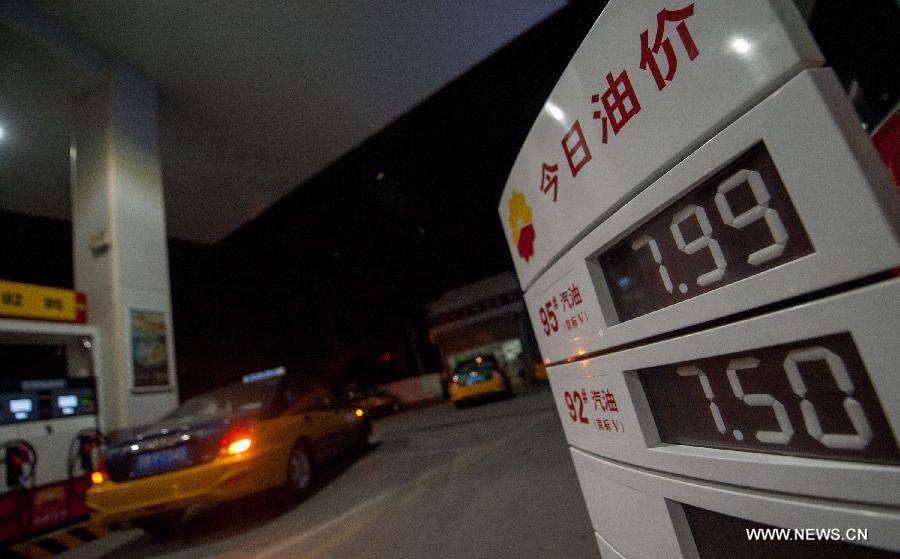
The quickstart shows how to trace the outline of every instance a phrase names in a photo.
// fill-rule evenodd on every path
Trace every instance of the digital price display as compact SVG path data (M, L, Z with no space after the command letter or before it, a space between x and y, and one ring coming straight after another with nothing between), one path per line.
M796 342L637 370L662 442L790 455L891 464L900 463L900 451L853 340L846 332Z
M57 397L57 407L61 410L64 415L72 415L79 404L79 399L77 395L65 395Z
M57 397L57 403L58 407L63 408L73 408L77 407L79 403L79 398L75 395L65 395Z
M813 252L813 247L765 145L761 142L599 256L599 262L619 319L623 322L688 299L759 273Z
M9 411L12 413L22 413L20 412L30 413L33 408L33 401L30 399L16 399L9 402Z
M0 392L0 425L6 425L29 421L36 419L39 411L36 399L30 394L17 391L4 393Z
M64 391L53 391L53 399L56 405L52 408L52 416L57 418L73 416L88 415L96 413L96 400L93 389L76 386L67 386Z
M17 420L25 420L30 418L32 414L34 406L33 405L33 400L28 398L23 398L21 399L16 399L10 400L8 405L10 414Z

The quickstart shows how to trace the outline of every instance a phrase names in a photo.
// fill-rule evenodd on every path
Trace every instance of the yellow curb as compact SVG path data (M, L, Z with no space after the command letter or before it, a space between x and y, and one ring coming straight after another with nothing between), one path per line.
M112 531L108 525L101 521L92 521L88 520L79 524L72 525L28 542L15 545L8 549L18 554L35 559L44 559L52 557L56 554L38 545L38 541L50 540L66 548L64 552L91 542L83 540L70 532L78 529L87 531L92 534L98 539L105 537Z
M82 526L95 534L98 538L102 538L111 533L111 529L103 522L96 522L92 523L89 523L84 526Z
M32 543L26 543L11 547L12 551L25 556L30 557L33 559L44 559L53 557L52 553Z
M70 549L77 547L87 542L85 542L79 538L78 538L67 533L67 531L60 533L54 533L48 537L61 545L66 547Z

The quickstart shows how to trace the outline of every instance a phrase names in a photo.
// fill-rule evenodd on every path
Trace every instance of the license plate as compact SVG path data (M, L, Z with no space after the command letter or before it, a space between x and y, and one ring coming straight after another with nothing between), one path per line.
M467 386L476 384L484 381L485 379L484 375L478 374L476 375L467 375L465 378L465 383Z
M179 446L179 447L142 454L137 457L137 470L139 474L144 475L160 472L184 466L189 465L190 461L187 446Z

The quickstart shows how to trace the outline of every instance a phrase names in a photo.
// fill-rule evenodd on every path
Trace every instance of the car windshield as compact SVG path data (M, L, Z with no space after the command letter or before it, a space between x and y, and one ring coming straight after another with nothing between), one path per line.
M162 419L166 420L190 421L200 419L249 413L262 409L271 399L279 382L277 379L263 381L235 384L211 391L187 400Z

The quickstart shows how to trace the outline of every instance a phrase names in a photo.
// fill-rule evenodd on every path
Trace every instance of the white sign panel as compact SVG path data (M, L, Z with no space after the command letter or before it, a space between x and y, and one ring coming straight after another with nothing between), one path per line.
M685 555L679 536L680 523L674 518L669 506L663 498L626 484L615 482L587 468L576 469L592 525L607 545L622 552L621 556L632 558L664 557L673 558ZM576 467L580 466L579 456L573 451L573 457ZM609 559L605 553L602 559Z
M888 273L900 264L900 198L831 69L805 70L660 178L586 236L534 283L524 296L543 358L551 363L634 342L879 273Z
M574 447L618 461L678 475L761 490L900 507L900 410L900 390L896 370L900 352L895 333L900 330L900 282L900 277L789 309L636 348L549 368L548 373L567 441ZM614 417L625 430L619 437L596 427L596 417Z
M863 507L851 502L798 498L790 494L769 494L663 474L595 457L573 448L572 457L593 526L601 538L601 548L612 547L619 556L666 559L708 557L785 557L783 546L793 541L794 557L895 557L900 550L900 514L896 509ZM781 527L789 530L790 536L779 542L755 540L746 532L747 528Z
M697 147L803 68L819 65L823 59L791 0L656 0L639 2L614 0L608 4L558 82L530 132L510 174L498 207L522 287L526 288L564 250Z
M578 372L584 374L559 373L551 384L559 413L570 443L579 446L606 449L617 446L629 446L630 431L635 430L637 435L638 425L633 414L628 407L628 394L621 374L607 374L589 360L567 366L585 370ZM618 401L626 398L626 409L620 411Z

